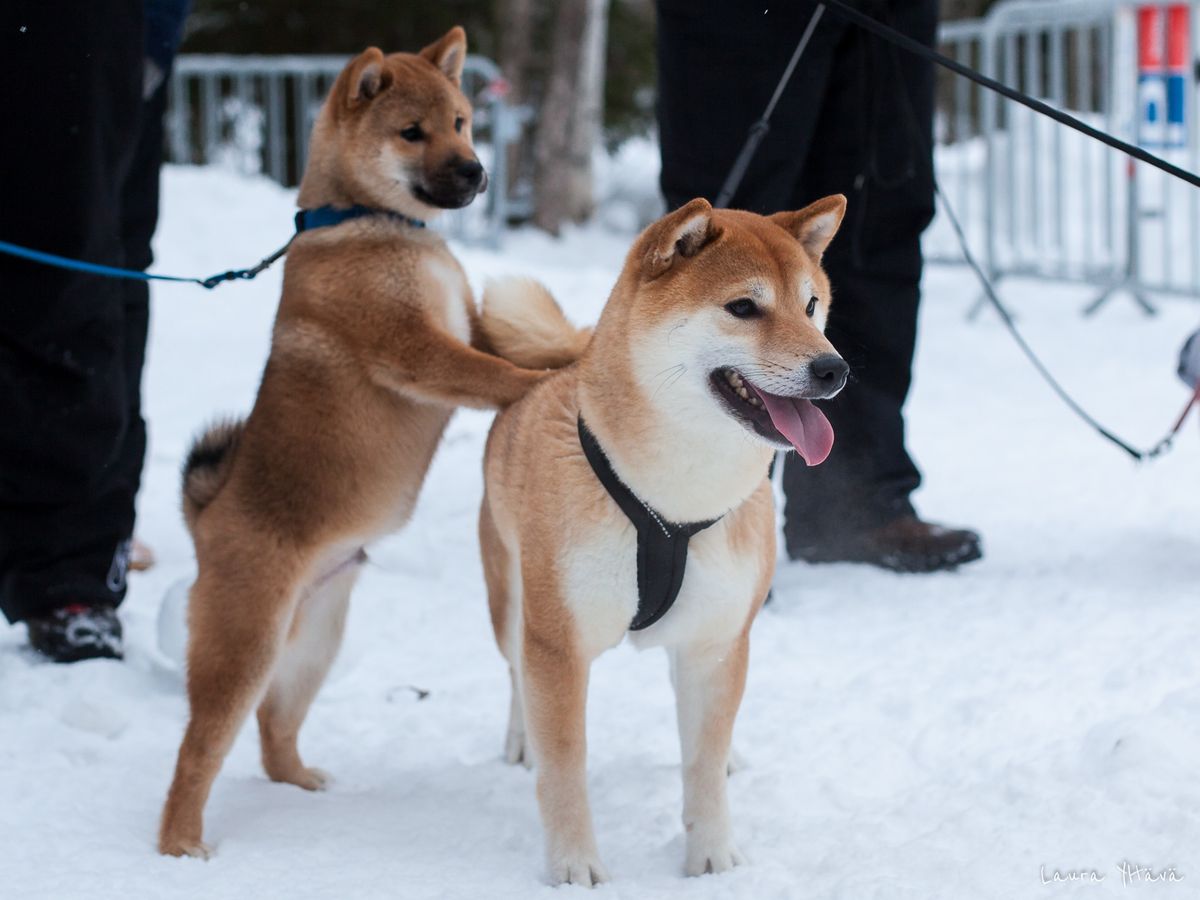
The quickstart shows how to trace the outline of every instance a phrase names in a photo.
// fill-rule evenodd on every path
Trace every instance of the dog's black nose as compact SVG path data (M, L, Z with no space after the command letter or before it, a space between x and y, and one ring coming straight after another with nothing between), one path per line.
M473 189L479 186L484 176L484 168L478 160L461 160L454 168L453 172L455 181L464 188Z
M838 391L845 385L849 371L849 366L841 357L834 354L825 354L813 360L810 364L810 370L816 384L826 390L830 396Z

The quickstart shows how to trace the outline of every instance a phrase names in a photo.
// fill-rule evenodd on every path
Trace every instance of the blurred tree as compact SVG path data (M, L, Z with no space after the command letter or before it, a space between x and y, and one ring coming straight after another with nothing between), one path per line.
M591 152L600 140L603 102L604 63L609 0L558 0L551 52L551 63L534 143L534 222L542 228L556 235L565 221L583 222L593 211Z
M310 53L353 54L373 44L387 50L418 48L436 39L453 25L460 24L467 30L471 51L494 57L496 53L495 32L496 0L441 0L419 3L382 3L377 0L340 0L335 4L322 0L196 0L182 51L197 53Z
M648 133L653 128L656 73L656 20L653 0L613 0L610 12L605 84L605 139L611 149L629 137Z

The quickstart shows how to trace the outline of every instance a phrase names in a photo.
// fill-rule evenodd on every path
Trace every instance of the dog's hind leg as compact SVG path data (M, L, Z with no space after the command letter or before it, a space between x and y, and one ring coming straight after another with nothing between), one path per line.
M248 547L215 565L203 565L189 600L188 694L191 713L162 817L159 839L160 853L207 857L211 850L202 842L203 812L214 780L241 726L266 686L291 621L296 599L295 560L269 556L258 547Z
M746 861L733 840L727 794L727 774L730 761L732 730L744 688L748 658L748 636L744 632L728 644L711 644L677 647L671 651L672 681L675 687L679 730L681 742L684 791L683 819L686 835L686 874L691 875L722 872Z
M326 676L341 644L349 598L365 556L360 551L355 557L308 590L300 599L285 645L257 714L261 740L262 762L268 777L275 781L293 784L308 790L319 790L325 786L328 776L320 770L306 767L301 760L297 745L298 734L310 706Z
M532 755L527 738L518 672L520 649L520 612L519 608L520 584L513 581L515 567L511 563L508 550L504 545L495 526L486 494L479 519L479 537L491 619L498 647L509 664L511 691L509 718L505 741L505 760L511 764L521 764L528 768L532 767Z

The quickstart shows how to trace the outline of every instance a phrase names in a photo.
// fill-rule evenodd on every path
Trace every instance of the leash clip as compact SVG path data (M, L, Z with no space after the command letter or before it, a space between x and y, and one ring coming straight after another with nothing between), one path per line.
M239 278L250 277L245 274L245 270L238 271L230 270L223 273L216 274L204 279L199 282L204 288L211 290L223 282Z

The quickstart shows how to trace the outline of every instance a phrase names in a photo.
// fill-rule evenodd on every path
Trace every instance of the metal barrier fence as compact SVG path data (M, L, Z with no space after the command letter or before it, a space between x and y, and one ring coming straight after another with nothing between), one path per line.
M336 56L269 56L185 55L177 58L166 120L168 161L181 163L220 164L247 174L263 174L284 185L297 185L303 173L307 157L309 133L325 97L347 60ZM508 146L519 137L522 124L531 115L526 108L510 106L505 99L506 85L495 63L473 54L466 59L462 88L476 108L473 126L477 149L490 175L485 202L445 215L447 229L459 237L495 243L514 208L508 188Z
M1143 291L1200 295L1200 192L1165 175L955 75L940 73L936 155L940 181L965 224L970 244L993 276L1024 275L1088 282L1101 288L1100 302L1117 288L1126 288L1146 306ZM943 52L999 80L1130 141L1136 140L1138 110L1135 29L1131 7L1116 0L1003 0L984 19L945 23L939 37ZM1172 161L1200 171L1200 117L1194 84L1189 87L1189 146L1171 154ZM934 229L927 239L927 253L933 259L960 259L949 231ZM1192 2L1192 22L1200 22L1200 3Z
M936 158L941 183L964 222L971 245L993 276L1028 275L1093 283L1105 292L1126 287L1139 299L1144 291L1200 294L1200 193L1118 153L958 77L940 73ZM984 19L945 23L939 37L944 53L1128 140L1137 138L1135 33L1128 5L1118 0L1001 0ZM346 60L340 56L180 56L171 89L167 126L169 159L184 163L220 163L248 173L262 173L285 185L296 185L304 169L308 136L320 104ZM518 137L531 111L506 104L503 80L494 62L470 55L464 73L464 90L476 106L475 131L480 154L491 175L486 201L447 216L448 226L457 236L496 242L519 201L511 191L507 149ZM1187 149L1177 153L1172 161L1200 171L1200 113L1193 84L1188 101L1192 128ZM932 259L959 260L958 246L940 221L926 237L926 254ZM1200 46L1200 0L1190 2L1196 42Z

